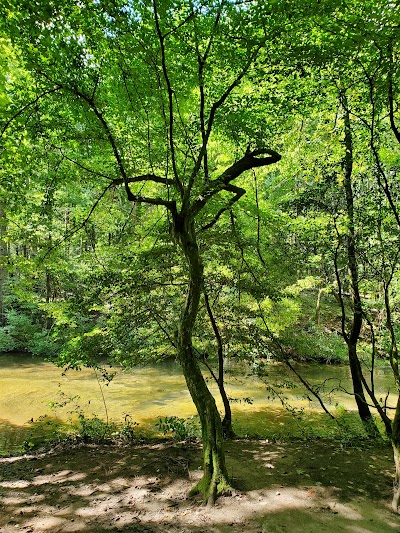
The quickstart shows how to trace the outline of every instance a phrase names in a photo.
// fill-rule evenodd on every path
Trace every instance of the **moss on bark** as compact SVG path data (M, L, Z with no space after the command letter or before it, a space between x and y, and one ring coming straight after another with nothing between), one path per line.
M200 418L202 429L204 474L202 478L192 490L191 494L201 493L208 504L213 504L218 496L230 491L223 447L223 433L221 419L214 399L208 388L201 372L197 358L192 347L192 339L201 296L203 289L203 267L197 243L193 219L181 215L174 227L174 235L183 252L187 262L189 283L184 307L181 315L177 338L177 353L188 388Z

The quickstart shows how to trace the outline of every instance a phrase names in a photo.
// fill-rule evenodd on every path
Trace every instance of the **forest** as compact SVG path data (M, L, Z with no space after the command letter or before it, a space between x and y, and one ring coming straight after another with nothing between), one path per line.
M201 475L191 484L190 496L209 505L235 495L235 482L227 468L226 450L242 437L235 427L234 406L226 385L226 366L232 363L266 381L268 392L286 409L299 416L269 380L269 369L278 365L287 369L290 382L299 383L327 422L340 420L340 407L325 402L330 377L317 386L302 374L302 364L347 367L351 381L352 410L359 426L355 439L391 453L390 506L393 513L400 513L400 65L400 5L386 0L45 0L2 0L0 14L0 353L25 353L67 369L95 368L105 385L113 380L113 368L131 369L176 360L197 413L201 438ZM378 392L376 372L384 367L394 384L387 393ZM177 432L184 419L173 417L160 422L160 427Z

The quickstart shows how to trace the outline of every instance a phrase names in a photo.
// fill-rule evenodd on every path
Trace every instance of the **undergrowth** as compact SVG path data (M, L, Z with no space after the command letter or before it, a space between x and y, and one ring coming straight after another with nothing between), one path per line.
M366 432L365 428L356 412L348 411L342 406L338 405L334 412L335 419L330 419L323 413L308 412L299 410L285 413L279 417L279 422L261 425L252 423L251 417L238 417L234 426L235 432L239 438L258 439L266 439L273 442L280 441L307 441L324 440L337 442L342 448L371 443L375 445L379 442L385 443L389 442L386 436L384 426L379 418L374 419L380 435L374 438Z
M123 423L110 422L106 422L96 415L88 417L80 413L76 422L65 423L56 419L52 419L46 415L40 417L36 420L32 421L30 429L26 434L21 447L23 451L35 450L42 447L47 448L62 443L77 443L81 442L86 443L100 444L115 443L123 444L136 443L147 439L148 436L144 434L137 429L138 424L132 420L130 416L126 415Z
M161 419L155 424L153 431L143 429L127 415L122 423L111 422L107 423L94 414L91 418L80 413L76 422L67 424L61 421L52 419L45 415L32 422L23 442L20 451L36 450L40 448L47 449L58 444L74 444L79 443L133 445L163 440L167 439L188 444L198 441L201 433L198 417L192 417L185 419L174 416ZM239 439L266 440L272 442L309 441L321 440L337 442L338 446L345 447L376 445L380 442L385 446L388 441L384 434L384 430L378 419L376 422L381 432L381 437L373 439L367 434L356 413L349 412L339 407L336 411L336 420L324 419L322 414L303 413L290 423L289 418L283 425L275 426L261 426L255 427L250 424L246 424L246 420L236 420L234 426L235 433Z

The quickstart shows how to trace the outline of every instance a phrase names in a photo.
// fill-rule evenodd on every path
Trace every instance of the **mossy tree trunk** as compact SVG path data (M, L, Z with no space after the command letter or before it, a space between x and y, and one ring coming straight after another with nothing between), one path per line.
M208 504L213 504L218 495L229 492L231 488L228 479L223 448L223 433L221 419L214 399L208 388L201 372L198 360L192 346L193 333L203 287L203 265L198 248L193 219L188 215L181 215L175 217L173 229L175 237L186 259L188 270L189 284L184 307L180 319L177 340L177 355L183 371L187 386L197 410L201 422L203 447L203 462L204 472L202 478L191 491L191 495L201 493Z
M168 103L168 141L172 167L172 177L160 176L153 173L131 176L125 165L123 156L112 128L92 95L78 89L64 88L71 92L93 111L111 147L120 176L109 183L103 193L114 186L124 186L127 200L136 204L145 204L164 207L169 213L171 228L175 241L185 257L189 282L185 304L178 323L176 341L177 356L182 368L188 388L200 418L202 429L204 461L204 473L202 478L192 490L191 494L202 493L207 503L212 504L219 495L230 491L223 449L223 433L221 420L214 398L208 389L200 369L192 344L193 334L203 287L203 267L197 240L195 222L210 200L223 192L232 195L222 208L211 216L211 220L201 227L198 221L197 231L204 232L214 226L218 221L247 192L243 188L236 186L233 182L246 171L271 165L281 160L281 154L268 148L247 149L243 157L235 161L217 177L210 179L206 162L207 158L207 147L217 110L221 107L249 69L257 55L258 47L250 55L246 64L222 95L212 106L207 121L205 119L205 105L202 99L200 115L203 142L191 173L184 179L179 175L175 143L174 124L177 116L174 103L176 98L168 74L165 51L165 38L160 27L157 3L153 2L155 25L160 47L162 71L165 83ZM132 191L131 184L150 184L164 187L162 196L151 194L147 196ZM199 57L204 67L206 57Z

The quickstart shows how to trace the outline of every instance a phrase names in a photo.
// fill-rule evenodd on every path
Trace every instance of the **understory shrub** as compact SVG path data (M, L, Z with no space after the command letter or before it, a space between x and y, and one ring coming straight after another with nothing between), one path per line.
M0 328L0 352L28 352L36 356L52 358L57 352L59 348L52 336L50 331L45 329L38 319L28 313L12 309L6 312L5 321L5 325Z
M190 417L186 419L175 416L160 418L156 426L157 429L165 435L171 435L174 441L191 441L196 440L199 436L200 427L198 417Z

